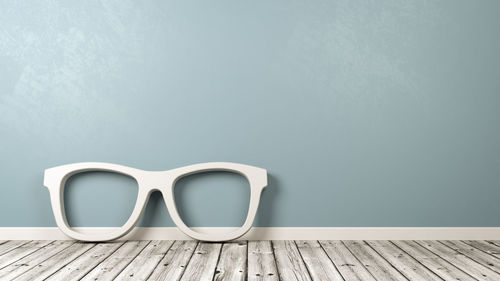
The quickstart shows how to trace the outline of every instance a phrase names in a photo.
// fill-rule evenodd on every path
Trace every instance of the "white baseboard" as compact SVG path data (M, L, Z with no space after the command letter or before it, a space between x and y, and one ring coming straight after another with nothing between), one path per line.
M251 231L240 239L244 240L500 240L500 227L253 227ZM64 240L71 239L66 236L56 227L0 227L0 240ZM186 240L191 239L174 227L138 227L122 239L132 240ZM223 227L206 227L204 228L193 228L201 232L208 232L229 231L233 228ZM101 231L106 232L111 228L75 228L82 232L92 231L97 232Z

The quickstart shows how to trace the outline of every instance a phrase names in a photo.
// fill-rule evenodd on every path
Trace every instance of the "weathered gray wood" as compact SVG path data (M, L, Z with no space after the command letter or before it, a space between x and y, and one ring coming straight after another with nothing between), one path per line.
M151 241L128 241L119 248L111 255L109 256L97 266L81 279L82 280L90 281L105 280L112 280L147 246Z
M202 242L198 244L198 245L181 279L181 280L186 281L207 281L212 280L214 276L215 270L222 246L222 243L212 243Z
M466 240L465 243L476 248L485 252L495 257L500 259L500 247L493 243L485 241L477 240Z
M395 269L384 259L376 252L366 244L362 241L343 241L346 246L351 252L365 267L377 280L408 280L400 272Z
M277 281L279 280L273 251L272 246L270 241L248 241L248 281Z
M486 242L493 244L500 247L500 240L487 240Z
M412 257L390 242L388 241L366 241L366 243L401 273L410 280L442 280L440 277L425 267Z
M28 281L32 281L43 280L48 277L59 269L72 261L82 254L87 251L96 245L93 243L84 243L78 242L74 244L39 264L16 278L13 280L21 281L25 280Z
M25 244L30 242L31 241L19 240L10 240L0 245L0 256L1 256L10 251Z
M359 261L347 248L341 241L327 240L329 241L319 241L321 245L329 257L335 265L345 280L375 281L375 279L366 269Z
M320 245L317 241L309 240L311 241L296 241L296 244L300 253L313 280L343 280L341 275L333 263Z
M246 265L247 261L247 241L241 241L239 242L229 242L223 244L218 264L217 264L215 273L214 280L219 281L238 281L238 280L242 281L246 279L247 273L247 269Z
M71 241L56 241L34 252L29 255L22 258L14 263L10 264L10 265L0 269L0 280L11 280L27 271L31 269L42 262L50 258L61 251L71 246L75 242Z
M440 241L441 243L462 254L466 256L480 264L498 273L500 272L500 260L484 252L464 243L460 241ZM500 273L498 277L500 281Z
M445 280L461 280L465 281L470 280L476 280L469 275L442 258L413 241L390 241L395 245L410 255L419 262L431 270L440 277Z
M44 240L40 240L36 241L32 241L30 242L13 249L1 256L0 257L0 268L3 268L30 254L49 244L54 241Z
M110 255L124 243L122 242L116 242L112 243L101 243L92 248L56 272L45 280L61 281L68 280L78 280L84 276L89 272Z
M170 281L189 280L243 280L256 281L267 280L271 281L284 280L408 280L500 280L500 246L491 241L319 241L259 241L222 243L199 243L195 241L136 241L92 244L69 241L5 241L2 245L3 253L0 257L0 280L96 280L166 280Z
M151 274L158 264L166 254L169 249L172 245L174 241L165 240L163 241L152 241L131 263L113 280L146 280Z
M310 281L311 277L294 241L283 241L272 241L272 244L275 255L276 262L280 280L287 281Z
M191 258L198 243L195 241L191 241L176 241L175 242L154 270L148 280L155 281L179 281L188 263Z
M473 277L480 280L500 280L500 278L497 273L485 267L474 261L462 254L436 241L415 241L420 245L431 251L437 255L451 263Z

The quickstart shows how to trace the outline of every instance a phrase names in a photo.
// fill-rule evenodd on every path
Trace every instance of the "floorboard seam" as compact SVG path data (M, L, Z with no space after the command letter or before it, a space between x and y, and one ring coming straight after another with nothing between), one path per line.
M166 255L167 255L170 250L173 246L175 242L175 240L169 247L167 251L165 251L165 254L159 259L157 264L153 268L150 272L145 279L146 280L148 280L158 266Z
M458 267L453 264L436 253L433 252L426 248L421 245L417 241L411 240L413 242L419 247L424 250L424 251L429 252L433 254L439 258L441 260L455 268L461 272L467 275L471 278L475 280L479 280L478 279L474 277L465 271Z
M364 240L363 239L363 243L374 251L375 253L376 254L389 264L389 265L402 275L403 277L409 281L411 280L401 271L397 268L388 260L376 250L376 249L369 245L369 243Z
M466 254L447 245L442 242L440 241L442 240L437 240L437 242L448 248L457 253L462 255L471 260L477 264L494 272L498 274L500 278L500 271L498 271L495 269L490 268L477 261L473 258Z
M124 266L123 266L119 272L117 272L116 276L113 277L113 280L123 272L135 259L136 258L146 249L149 244L151 244L152 240L150 240L134 257Z
M220 260L223 248L223 247L225 243L221 243L221 247L220 248L219 253L215 267L214 272L212 279L213 280L215 280L215 276L217 275L217 270Z
M296 240L292 240L297 250L297 252L298 252L302 262L304 265L307 271L308 275L311 281L312 279L313 281L313 278L309 268L306 262L305 262L301 252L300 251L298 246Z
M500 247L500 243L498 243L499 241L490 240L486 240L486 242L490 243L498 247Z
M461 271L470 276L474 279L478 280L478 279L474 277L469 273L463 269L463 268L456 265L451 262L447 259L443 257L443 256L438 253L440 252L432 251L429 249L428 249L422 245L417 241L415 241L416 244L428 251L436 255L437 256L441 259L452 265ZM434 240L432 241L436 241L438 240Z
M346 248L351 254L363 267L374 279L378 281L378 280L371 272L361 260L355 255L343 240L340 240L340 241Z
M70 247L75 244L75 242L71 242L67 247L65 247L59 251L50 256L36 264L37 265L33 265L33 267L23 272L18 275L17 275L12 279L15 279L24 274L32 270L42 263L46 261L60 253Z
M55 242L53 241L49 243L48 244L41 247L32 252L27 254L23 256L22 256L16 260L15 260L8 264L0 268L0 270L1 270L6 267L10 266L10 265L15 263L20 260L30 255L35 253L36 252L53 243Z
M492 257L500 260L500 258L495 256L496 255L494 255L475 246L464 241L465 240L459 240L462 242L473 248L489 255L492 256ZM499 248L499 254L500 252L500 246ZM492 245L496 246L495 244Z
M124 241L122 244L110 253L101 261L93 267L91 268L80 278L77 280L81 280L91 272L103 262L109 258L111 256L126 243Z
M0 253L0 257L14 250L15 249L16 249L33 241L34 240L27 240L26 242L13 247L13 248L10 249L4 252ZM13 241L12 239L11 241Z
M178 280L182 280L182 278L184 275L186 271L186 269L191 261L196 251L196 250L200 243L201 242L197 241L191 254L190 257L187 262L183 268L182 275L181 273L178 279Z
M278 280L280 281L282 280L282 276L281 278L278 268L278 266L275 253L274 249L273 242L272 240L269 240L270 244L270 248L273 256L273 259L275 267Z
M403 252L408 256L414 260L423 267L430 271L431 272L439 278L439 279L444 280L445 280L436 273L434 271L423 264L417 259L411 255L403 249L398 246L390 240L387 241Z
M331 258L328 254L326 250L324 248L322 244L319 240L316 240L316 241L320 246L320 247L322 250L326 255L337 271L344 281L347 279L343 276L338 267Z
M94 248L99 244L95 243L94 246L93 246L86 250L76 257L63 265L55 271L45 278L43 279L45 280L49 278L61 270L67 265L74 261L86 253L90 250Z

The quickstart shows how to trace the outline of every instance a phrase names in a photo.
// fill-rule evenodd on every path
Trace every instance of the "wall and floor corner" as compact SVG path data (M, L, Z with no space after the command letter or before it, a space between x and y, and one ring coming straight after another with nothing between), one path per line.
M63 164L86 161L112 162L149 170L165 170L199 162L218 161L240 162L268 169L270 182L262 197L253 238L314 239L356 238L500 239L500 55L499 1L399 1L355 2L346 0L294 1L74 1L46 0L38 1L1 1L0 9L0 239L26 238L43 239L44 235L57 235L47 190L42 186L43 169ZM191 176L176 187L177 206L190 225L199 227L236 226L242 219L248 194L244 181L234 175L207 175ZM75 227L115 227L124 221L135 200L133 180L115 175L80 175L69 182L65 197L69 203L68 218ZM173 239L178 238L160 196L154 193L139 226L160 227L155 235Z

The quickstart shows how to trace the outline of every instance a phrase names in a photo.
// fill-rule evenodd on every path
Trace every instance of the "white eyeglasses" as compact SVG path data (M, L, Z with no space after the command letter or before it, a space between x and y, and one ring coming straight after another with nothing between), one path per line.
M267 186L267 170L252 166L234 163L216 162L196 164L166 171L147 171L109 163L102 163L88 162L64 165L44 170L44 185L49 189L52 207L57 225L65 234L74 239L88 241L106 241L116 239L123 236L132 230L141 216L151 193L157 189L161 192L165 200L168 211L173 221L180 230L194 239L206 241L223 241L232 240L240 237L250 230L257 212L262 190ZM215 234L201 233L194 231L185 224L179 215L174 201L174 186L180 178L194 174L209 171L227 171L241 174L249 181L251 192L247 217L242 227L228 233L219 233ZM136 204L130 217L122 227L109 233L89 234L77 232L71 228L67 222L64 205L64 190L66 181L73 175L90 171L102 171L120 173L134 178L138 184L138 192Z

